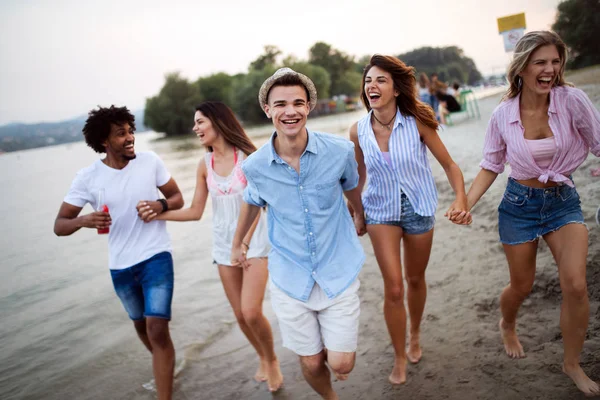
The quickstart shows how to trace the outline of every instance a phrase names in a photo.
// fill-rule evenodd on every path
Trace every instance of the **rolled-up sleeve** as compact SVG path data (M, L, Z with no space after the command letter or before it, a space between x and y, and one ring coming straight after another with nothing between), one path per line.
M501 135L495 115L495 112L492 116L488 125L484 142L483 159L480 164L481 168L500 174L504 171L507 158L506 153L506 144Z
M571 100L569 103L572 113L575 126L577 130L590 149L590 150L595 156L600 157L600 113L593 104L587 95L581 89L572 90Z
M340 180L343 190L346 191L351 190L357 187L359 179L358 169L358 165L355 158L354 145L352 142L348 142L347 152L343 174Z
M247 182L246 188L244 189L243 196L243 200L247 203L258 207L262 207L266 206L266 202L260 197L259 191L255 180L253 176L245 162L242 165L242 169L246 178Z

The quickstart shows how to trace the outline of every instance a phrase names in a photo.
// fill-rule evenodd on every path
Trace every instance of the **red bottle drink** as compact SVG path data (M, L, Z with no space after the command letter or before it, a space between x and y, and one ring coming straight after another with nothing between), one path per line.
M108 234L109 232L109 227L105 227L107 228L97 229L97 233L100 234ZM100 206L100 210L99 211L107 212L108 214L109 210L108 206L104 204L105 205Z
M106 212L110 212L108 207L105 203L105 193L104 189L100 189L98 197L98 211ZM97 233L100 234L108 234L109 232L109 227L98 229L97 228Z

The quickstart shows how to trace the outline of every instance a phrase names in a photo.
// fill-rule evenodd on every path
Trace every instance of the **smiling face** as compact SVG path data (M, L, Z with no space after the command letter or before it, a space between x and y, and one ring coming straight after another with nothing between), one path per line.
M539 48L532 53L529 61L526 67L519 75L523 81L522 90L530 92L537 95L545 95L549 94L551 89L556 82L558 78L560 70L561 62L556 46L552 45L547 45Z
M201 142L205 146L211 146L218 137L218 133L214 128L212 123L210 119L205 116L202 112L196 110L194 117L194 123L193 132L197 135Z
M380 109L385 106L396 102L396 98L399 93L394 87L394 83L391 74L384 70L376 66L370 68L365 77L363 90L369 102L370 107L374 109Z
M274 86L270 91L268 95L268 101L264 108L267 117L271 118L274 126L278 134L289 136L297 136L305 131L306 121L310 110L306 90L303 86L295 85L293 86Z
M127 123L120 124L111 124L111 129L108 138L103 144L105 148L107 155L109 155L115 159L124 160L128 161L136 158L134 146L135 139L133 128Z

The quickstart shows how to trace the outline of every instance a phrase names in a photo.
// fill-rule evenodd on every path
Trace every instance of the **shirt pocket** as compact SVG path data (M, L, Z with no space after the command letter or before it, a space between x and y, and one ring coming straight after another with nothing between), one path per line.
M338 199L340 195L341 185L339 180L334 180L322 184L318 184L315 186L317 193L317 197L318 205L321 210L328 209L332 207Z

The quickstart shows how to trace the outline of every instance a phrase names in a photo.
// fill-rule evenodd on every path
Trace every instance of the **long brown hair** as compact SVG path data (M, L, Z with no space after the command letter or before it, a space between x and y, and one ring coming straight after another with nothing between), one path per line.
M507 79L510 85L503 97L502 101L516 97L521 92L522 84L522 78L518 75L523 72L529 63L531 56L538 48L548 45L554 45L559 55L560 63L560 68L557 78L554 82L553 86L574 86L564 81L564 75L565 66L567 59L567 49L565 44L562 40L559 35L551 31L532 31L524 35L517 43L514 51L514 55L507 71Z
M241 125L230 108L222 102L214 101L208 101L202 103L196 107L196 111L201 112L204 116L210 120L213 126L223 137L228 144L243 151L247 156L257 150L256 147L249 138ZM213 152L212 146L206 146L208 151Z
M376 54L371 57L368 65L364 69L362 80L362 88L361 99L367 110L371 109L368 99L364 89L366 76L370 69L375 66L391 74L394 85L399 94L396 98L396 104L402 114L412 116L425 125L435 130L438 128L438 123L431 106L420 101L417 95L417 91L415 73L415 69L407 65L396 57Z

